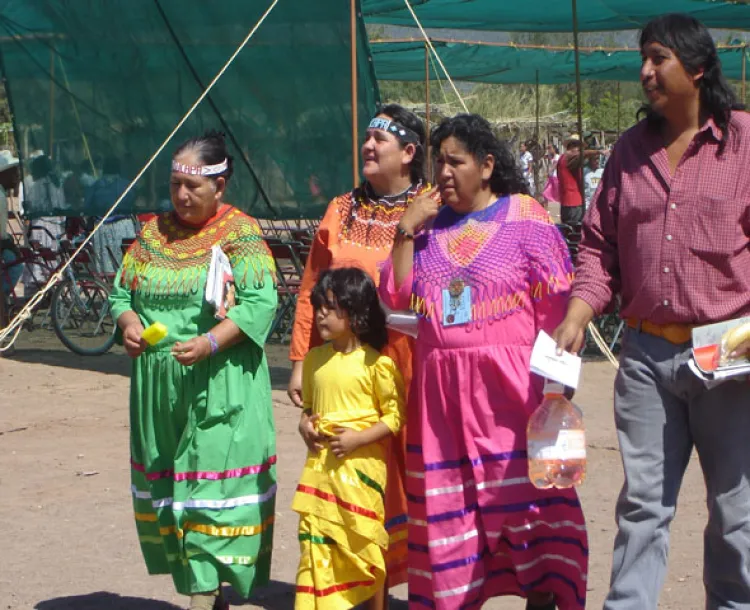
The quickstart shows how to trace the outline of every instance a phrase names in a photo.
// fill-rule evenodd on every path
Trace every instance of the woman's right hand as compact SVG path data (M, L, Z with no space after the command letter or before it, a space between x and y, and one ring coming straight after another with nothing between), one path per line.
M142 337L144 330L144 328L140 321L136 322L134 321L127 325L123 330L123 345L129 357L135 358L141 355L145 350L147 346L146 342Z
M287 393L293 404L298 407L302 407L303 403L302 396L302 383L303 361L295 361L293 364L289 382L288 384Z
M306 445L311 453L316 454L324 447L321 443L324 437L317 432L315 425L320 416L318 415L310 415L308 411L303 411L300 420L298 428L300 434Z
M409 204L400 221L399 226L406 231L413 234L417 231L437 215L440 207L438 203L434 198L437 187L434 188L424 193L419 195Z

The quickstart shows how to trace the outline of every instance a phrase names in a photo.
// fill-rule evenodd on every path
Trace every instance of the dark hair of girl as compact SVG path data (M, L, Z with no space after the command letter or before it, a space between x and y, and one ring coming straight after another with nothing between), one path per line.
M726 145L729 125L732 110L743 110L745 106L739 103L735 94L722 73L721 64L714 42L707 28L696 19L688 15L675 13L660 16L649 22L641 32L639 44L642 52L646 44L657 43L672 50L677 56L688 74L693 75L703 69L703 76L700 80L700 99L702 111L712 117L717 126L722 132L722 138L719 145L718 154L722 153ZM655 122L662 120L647 105L638 110L638 119L645 115L647 120Z
M494 167L490 180L491 191L499 195L522 194L529 194L529 186L508 143L497 138L493 132L490 123L481 116L474 114L459 114L454 117L445 119L431 132L431 144L434 150L439 150L443 141L450 137L454 137L463 144L466 149L480 165L491 154L495 160Z
M173 158L175 158L187 150L193 150L197 152L200 162L205 165L213 165L221 163L227 158L228 166L224 172L210 176L210 178L224 177L227 183L233 174L233 158L228 152L225 139L225 133L214 130L208 130L201 136L191 138L179 146L174 153Z
M392 103L380 107L375 116L383 114L387 116L416 133L419 138L419 143L416 147L415 153L410 165L410 176L413 183L425 180L426 133L424 126L421 120L413 113L407 110L398 104ZM406 144L401 143L401 147L404 148Z
M342 267L323 271L320 275L311 295L311 301L315 312L324 306L330 309L337 309L348 316L352 331L361 342L368 344L380 352L388 340L385 315L380 305L377 290L373 281L367 273L355 267ZM329 290L332 294L334 302L329 302L328 297Z

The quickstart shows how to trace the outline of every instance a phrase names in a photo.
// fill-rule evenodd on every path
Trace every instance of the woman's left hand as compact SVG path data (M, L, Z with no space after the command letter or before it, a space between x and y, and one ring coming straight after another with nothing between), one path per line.
M209 339L204 336L197 336L183 343L178 342L173 345L172 352L174 358L180 363L186 366L191 366L203 360L211 355L211 345Z
M329 438L329 447L336 457L343 458L357 449L361 446L360 437L360 433L356 431L346 428L336 428L334 431L336 435Z

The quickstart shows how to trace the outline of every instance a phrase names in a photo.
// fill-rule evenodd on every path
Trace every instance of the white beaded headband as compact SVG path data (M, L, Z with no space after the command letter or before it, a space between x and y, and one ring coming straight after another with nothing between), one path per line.
M189 165L180 163L174 160L172 162L172 171L185 174L191 175L210 176L220 174L228 169L228 159L226 159L219 164L211 165Z

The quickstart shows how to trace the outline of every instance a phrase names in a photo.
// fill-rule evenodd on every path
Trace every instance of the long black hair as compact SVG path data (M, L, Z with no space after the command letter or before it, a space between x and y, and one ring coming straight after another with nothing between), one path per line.
M203 165L213 165L222 163L226 158L228 162L228 168L221 173L207 177L214 179L220 177L224 177L227 183L233 174L233 158L228 152L225 139L225 133L214 130L208 130L201 136L190 138L178 147L173 154L174 159L187 150L195 150L199 159Z
M369 275L359 268L351 267L341 267L322 271L311 295L311 301L315 311L325 307L343 312L348 316L352 331L361 342L368 344L380 352L388 340L385 315L380 305L376 287ZM328 296L329 290L333 296L333 302L329 301Z
M722 132L722 137L719 145L718 154L722 153L726 145L731 114L732 110L743 110L745 106L738 102L736 95L724 77L715 44L708 30L701 22L689 15L674 13L660 16L649 22L641 32L639 44L642 51L647 43L657 43L672 50L676 55L689 75L695 75L702 69L704 74L699 83L701 110L712 118ZM638 110L638 118L644 115L651 121L662 120L647 105Z
M425 180L426 135L425 128L421 120L415 114L398 104L392 103L380 107L374 116L382 114L387 116L416 133L419 139L419 143L414 147L416 148L414 156L410 164L410 176L413 183ZM405 143L401 143L401 148L405 147Z
M431 144L434 150L438 150L444 140L452 136L461 142L478 163L482 163L491 154L495 161L493 171L489 181L492 191L498 195L523 194L529 194L529 186L515 157L507 142L498 138L494 133L489 122L478 114L459 114L453 117L445 119L431 132Z

